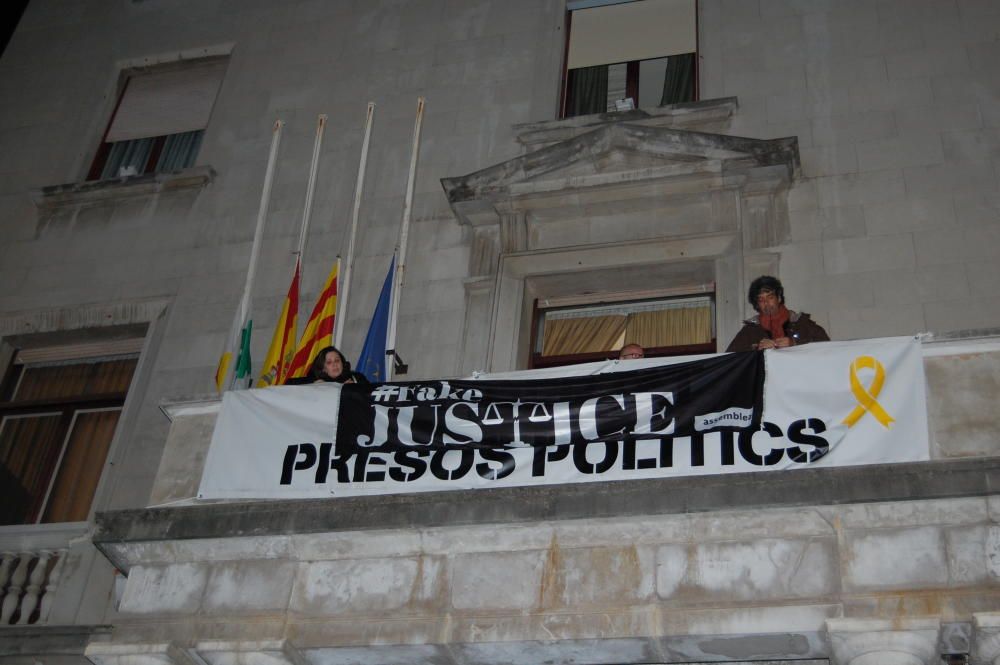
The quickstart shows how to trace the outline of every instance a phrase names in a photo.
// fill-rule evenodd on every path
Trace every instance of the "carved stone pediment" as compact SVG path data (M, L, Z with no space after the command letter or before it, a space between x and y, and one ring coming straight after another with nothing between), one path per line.
M556 205L570 210L597 202L620 201L634 203L643 197L662 197L740 188L753 192L775 191L784 188L799 172L797 138L765 140L627 123L607 124L521 156L463 176L442 179L442 183L455 214L462 223L479 226L499 223L502 213L521 210L530 216L536 210L546 210Z
M732 98L702 102L653 114L638 111L541 122L515 128L527 153L468 174L441 180L456 219L473 229L466 293L466 312L461 353L463 374L478 369L496 370L522 368L527 361L533 300L559 295L599 296L598 292L661 289L714 289L716 304L716 327L719 339L728 339L738 329L743 313L744 273L776 272L776 250L790 238L786 193L799 173L798 138L756 139L706 131L721 129L737 105Z
M625 123L653 127L664 127L725 134L732 116L738 108L737 97L720 98L680 103L653 108L590 114L561 119L514 124L517 141L528 148L538 148L569 139L604 125Z

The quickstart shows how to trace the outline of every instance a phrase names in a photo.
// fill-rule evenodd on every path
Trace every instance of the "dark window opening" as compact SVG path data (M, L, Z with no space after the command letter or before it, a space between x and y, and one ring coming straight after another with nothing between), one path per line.
M135 356L124 356L23 364L15 357L0 386L0 521L1 525L85 521L88 516L137 361Z
M695 101L695 69L696 57L694 53L637 61L572 69L567 74L566 108L565 117L598 113L618 111L621 100L632 100L632 105L637 108L646 108Z

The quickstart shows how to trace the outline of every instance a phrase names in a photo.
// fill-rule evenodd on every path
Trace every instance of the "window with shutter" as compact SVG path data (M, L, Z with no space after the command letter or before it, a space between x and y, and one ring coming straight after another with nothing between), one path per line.
M147 173L176 171L194 165L222 80L227 62L225 58L208 58L197 61L187 61L178 65L161 66L133 72L126 78L103 140L88 175L88 180L99 180Z
M564 117L634 108L647 108L697 100L697 0L571 0L568 4L568 40L562 111Z

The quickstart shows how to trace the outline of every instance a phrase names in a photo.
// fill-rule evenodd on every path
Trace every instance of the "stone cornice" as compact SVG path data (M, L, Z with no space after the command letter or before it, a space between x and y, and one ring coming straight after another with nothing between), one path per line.
M48 209L81 204L91 204L150 195L171 191L205 187L214 180L216 173L211 166L199 166L168 173L155 173L104 180L56 185L44 187L31 193L32 200L39 209Z
M127 553L131 543L253 537L262 538L301 534L485 524L510 524L579 519L628 517L719 511L986 496L1000 488L1000 456L915 463L689 477L484 490L440 492L308 500L233 502L98 513L93 541L117 566L128 569Z

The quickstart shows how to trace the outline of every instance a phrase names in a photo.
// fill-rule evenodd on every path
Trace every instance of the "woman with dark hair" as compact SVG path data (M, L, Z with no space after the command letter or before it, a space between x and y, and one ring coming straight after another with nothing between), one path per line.
M300 380L292 380L292 382L297 383L335 382L343 384L352 383L366 385L370 382L361 374L351 370L351 366L342 353L335 346L326 346L315 356L305 377Z

